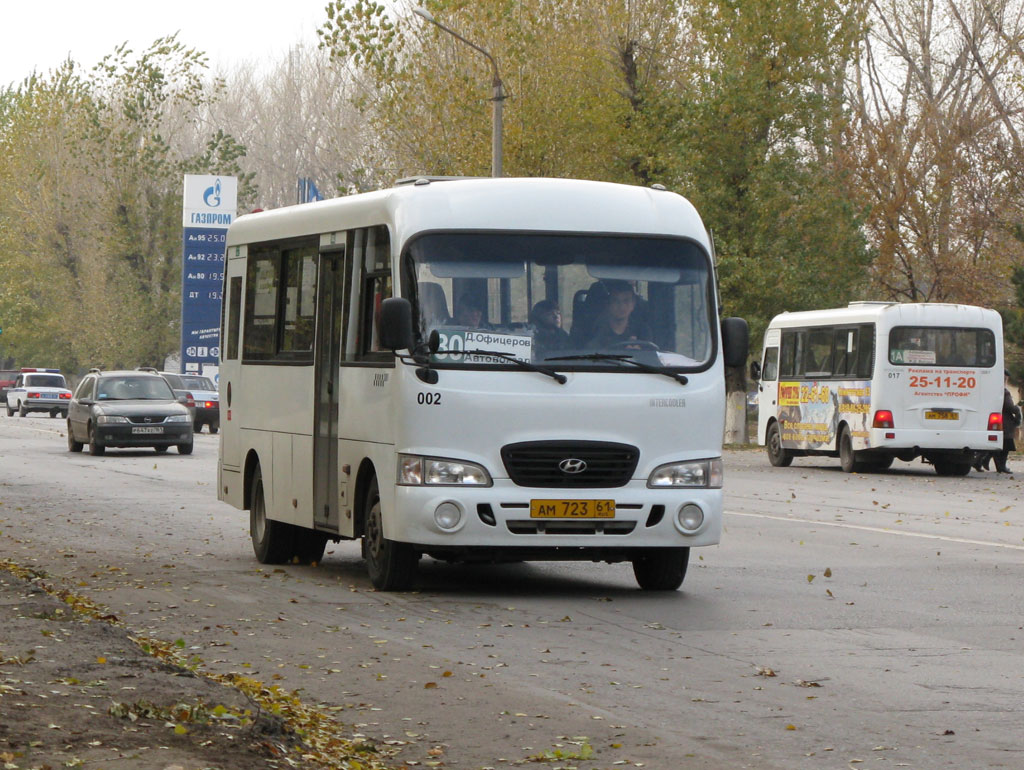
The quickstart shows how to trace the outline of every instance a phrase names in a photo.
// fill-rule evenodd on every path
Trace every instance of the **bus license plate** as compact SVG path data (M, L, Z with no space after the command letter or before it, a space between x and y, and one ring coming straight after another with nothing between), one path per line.
M149 426L147 427L132 427L132 434L161 434L165 431L162 426Z
M578 500L534 499L531 503L531 518L615 518L615 500Z
M959 415L957 411L945 411L925 410L925 418L929 420L957 420Z

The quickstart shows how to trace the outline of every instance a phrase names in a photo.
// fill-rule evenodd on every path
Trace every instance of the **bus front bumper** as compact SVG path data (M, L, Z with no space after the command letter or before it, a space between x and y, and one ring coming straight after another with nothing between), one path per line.
M394 515L384 517L385 534L389 539L421 546L424 550L463 549L582 549L582 552L715 545L721 540L723 490L702 488L648 489L645 481L634 481L623 487L605 490L540 489L519 487L506 480L496 479L493 487L396 487ZM531 501L615 500L615 511L612 517L541 517L531 514ZM701 524L688 530L680 520L693 524L694 508L688 508L682 517L679 512L687 506L696 506L702 515ZM564 555L555 558L587 558L586 552L574 557Z

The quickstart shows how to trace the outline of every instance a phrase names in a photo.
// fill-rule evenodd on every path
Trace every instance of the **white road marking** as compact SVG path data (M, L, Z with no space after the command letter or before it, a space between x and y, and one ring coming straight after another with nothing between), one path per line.
M875 527L838 522L830 522L793 517L778 516L767 514L727 511L726 516L741 516L789 522L835 527L884 534L935 540L964 544L978 545L1024 551L1024 545L1020 545L972 539L894 530L889 528Z

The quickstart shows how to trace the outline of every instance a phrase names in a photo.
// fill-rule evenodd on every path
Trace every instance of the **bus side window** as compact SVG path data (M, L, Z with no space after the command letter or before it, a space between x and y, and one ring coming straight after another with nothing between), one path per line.
M388 229L384 226L377 226L366 230L362 241L364 248L362 255L356 254L356 263L361 269L357 280L361 290L361 311L358 336L358 359L363 360L391 360L391 354L380 346L379 325L381 302L393 296L393 283L391 269L390 238Z
M833 376L840 377L845 376L851 372L855 358L855 345L856 329L839 328L835 330L834 345L834 355L832 372Z
M223 338L227 341L224 353L224 360L237 360L239 351L239 337L241 306L242 276L231 277L229 284L229 300L227 304L227 325L226 334Z
M802 356L801 352L803 333L796 331L784 331L782 335L780 357L780 377L793 377L803 372L802 366L798 367L798 363L802 364Z
M828 376L832 374L833 346L833 333L830 327L812 329L807 333L808 341L806 348L806 360L803 372L808 376Z
M243 357L247 359L264 360L271 359L275 352L275 325L278 302L278 268L279 252L275 247L266 248L250 248L247 268L244 341Z
M869 324L858 327L857 334L856 367L850 373L859 378L868 379L873 378L875 329L874 325Z
M761 379L765 381L773 382L778 378L779 350L778 346L772 346L765 350Z

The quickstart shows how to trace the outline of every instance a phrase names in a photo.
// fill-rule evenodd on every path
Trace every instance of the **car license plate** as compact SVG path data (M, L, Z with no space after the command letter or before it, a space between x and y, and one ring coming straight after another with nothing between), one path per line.
M42 398L47 399L56 399L59 397L55 394L42 394Z
M929 420L957 420L959 415L957 411L949 411L927 410L925 412L925 418Z
M533 499L531 503L531 518L615 518L615 500L573 500L551 499Z
M164 430L163 426L136 426L132 428L132 433L137 435L140 434L163 434Z

